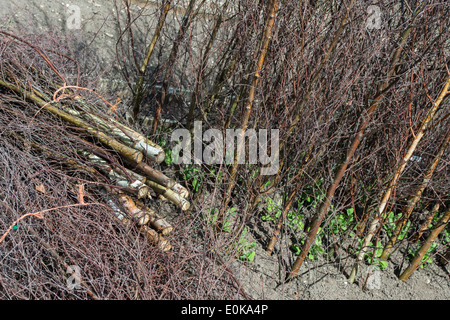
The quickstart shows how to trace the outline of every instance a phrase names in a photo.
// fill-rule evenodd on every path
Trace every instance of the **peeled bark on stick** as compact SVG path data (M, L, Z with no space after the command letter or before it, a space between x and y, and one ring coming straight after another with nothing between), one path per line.
M139 199L143 198L149 195L149 189L145 182L146 181L145 177L139 175L131 171L124 168L125 172L128 176L127 177L113 169L109 163L105 160L93 154L86 151L80 151L80 154L97 167L113 182L118 186L133 189L131 190L136 190L136 194Z
M125 225L130 226L132 225L132 221L131 220L127 218L127 214L111 199L108 199L107 202L108 207L110 207L111 208L113 212L115 217ZM108 187L108 191L106 192L110 193L111 191Z
M133 199L129 196L125 194L121 193L120 192L117 196L119 202L126 211L126 212L131 218L134 221L140 226L145 225L149 222L151 218L149 214L145 213L144 211L137 207Z
M189 198L189 192L185 187L178 183L176 183L171 189L179 194L182 198L187 199Z
M27 91L15 85L0 80L0 85L25 96L29 100L35 103L39 106L60 117L64 120L86 130L90 134L100 140L102 143L118 152L124 159L132 164L141 172L156 183L154 186L159 185L164 188L171 188L175 185L175 181L169 178L162 173L152 168L142 161L143 155L140 151L133 149L122 144L116 140L99 131L80 119L61 110L47 103L34 94ZM178 198L174 191L170 190L168 191L169 196L165 198L171 199L185 211L189 207L189 203L183 199L184 201L173 200Z
M165 236L169 234L173 231L173 226L170 225L165 219L161 218L156 218L156 215L155 218L150 221L149 223L153 229L164 236ZM147 209L143 209L145 210L149 210L148 207Z
M150 216L150 221L146 224L149 225L155 230L163 235L167 235L171 233L174 229L172 225L169 223L163 218L156 213L156 211L149 208L139 201L135 201L137 207L143 211L148 215Z
M188 210L190 208L190 204L187 200L180 196L180 194L153 181L147 180L146 183L149 186L158 194L166 199L167 199L174 204L179 208L184 211Z
M134 201L131 197L127 195L122 193L118 193L117 197L122 206L126 211L133 221L134 221L141 226L145 225L149 225L155 230L163 235L167 235L173 231L173 227L164 219L159 216L155 211L147 207L142 203L138 201Z
M75 116L86 120L97 128L101 128L105 134L109 134L120 140L128 146L137 150L141 151L148 156L150 160L160 163L164 160L165 156L164 149L160 146L139 133L111 117L106 118L96 114L84 101L82 97L78 96L74 96L74 100L79 103L85 108L85 110L79 111L73 109L65 105L61 105L61 108L66 112ZM80 87L74 86L62 86L54 85L58 88L57 92L65 88L70 89L77 89ZM37 95L42 98L48 96L38 91L34 90ZM99 96L102 100L107 101L100 96ZM90 91L92 90L88 89L86 90Z
M118 147L116 150L123 156L125 155L126 160L136 163L142 159L142 153L140 158L133 157L124 152L127 148L109 137L92 128L81 120L73 116L50 105L34 94L30 94L25 90L19 87L0 80L0 85L18 93L22 94L29 100L35 103L40 107L49 111L54 114L59 116L64 120L83 128L96 137L101 141L111 147ZM140 229L149 240L159 246L164 251L170 250L171 247L167 240L165 239L155 231L144 225ZM88 153L88 155L95 157L95 161L103 160L98 163L99 165L104 167L107 162L97 156ZM148 214L145 214L137 220L138 224L143 224L147 222ZM127 220L124 216L116 215L117 218L126 224ZM131 176L138 176L137 174L131 171L127 170L127 174ZM163 222L159 221L159 226L167 226ZM48 153L44 147L42 151ZM136 150L130 153L135 154ZM113 170L108 169L110 173ZM117 214L117 210L114 210Z
M114 170L110 170L108 174L109 179L114 182L119 186L129 188L136 190L137 199L141 199L146 197L150 197L149 190L148 186L145 183L145 178L134 173L133 171L126 170L128 176L133 180L131 181L126 177L119 173Z
M163 173L151 167L143 161L138 164L132 163L138 171L142 173L147 178L164 186L169 188L173 188L176 184L176 182L163 174ZM89 142L78 137L74 136L75 139L77 139L88 146L88 147L92 149L91 151L98 155L102 157L108 158L112 157L110 156L107 151ZM118 171L126 171L128 170L122 167ZM139 176L134 170L132 175ZM184 187L180 186L181 192ZM139 179L142 181L144 179Z
M121 186L125 186L128 187L128 178L124 177L127 176L134 179L131 187L143 187L139 182L145 183L160 194L166 194L168 199L182 208L189 208L189 205L185 199L189 197L189 193L187 189L180 184L169 178L159 171L154 169L144 162L140 162L135 168L146 176L144 177L135 172L124 168L120 169L126 172L124 174L118 173L119 169L112 170L109 163L97 156L91 154L90 156L91 160L97 161L97 164L103 166L103 169L106 170L111 179L117 178ZM93 145L86 141L84 142L96 150L100 149L97 146ZM105 150L99 150L100 154L105 154Z
M129 196L122 194L122 200L129 213L138 225L149 224L154 229L163 235L166 235L172 232L173 228L169 223L162 218L154 211L144 207L144 205L137 201L133 201ZM32 141L25 140L24 138L14 132L10 132L10 134L25 144L27 144L51 157L62 161L68 165L77 169L89 172L92 174L97 175L97 171L90 167L82 165L73 160L62 155L51 151L46 147L38 144ZM115 215L123 224L128 225L134 224L131 220L127 218L127 214L122 211L109 197L108 199L108 206L113 210ZM105 166L106 171L109 172L112 170L106 161L94 155L91 159L98 166ZM118 194L111 187L104 187L108 192L110 194ZM131 175L136 174L132 172L127 172ZM84 151L85 154L92 155L86 151ZM147 232L146 229L142 229L142 232ZM155 236L151 232L150 237ZM136 203L137 207L133 205L133 203ZM163 247L167 247L165 244Z
M406 207L402 210L402 214L401 218L397 221L395 230L387 243L384 248L380 260L384 261L388 259L392 249L395 244L400 233L402 229L410 217L423 192L428 184L434 171L442 156L446 150L450 142L450 135L447 135L445 140L427 171L426 170L425 176L422 182L416 189L414 193L408 200Z
M450 206L444 214L437 224L437 225L431 232L414 257L410 264L403 272L400 276L398 280L406 281L411 275L422 263L423 258L437 237L445 228L450 219Z
M357 274L359 263L362 261L372 239L378 227L378 225L387 204L393 191L396 186L399 179L407 164L421 139L424 135L426 129L431 121L443 99L447 95L450 84L450 76L446 82L437 99L433 104L427 115L423 120L419 129L414 138L410 143L407 149L400 165L395 172L384 194L377 211L377 215L373 219L356 260L348 281L353 283Z
M157 144L147 138L141 134L133 130L114 120L111 121L129 137L134 140L133 148L139 150L143 152L150 157L150 159L157 163L161 163L165 158L165 153L163 148Z
M173 248L169 241L156 231L152 229L146 225L144 225L140 227L142 231L147 238L149 240L153 243L154 243L159 246L158 247L164 251L169 251Z
M144 153L151 160L160 163L164 160L165 156L164 150L161 147L147 139L142 135L112 119L104 119L96 115L92 112L82 111L78 111L68 107L63 107L63 111L64 111L74 116L85 120L93 126L98 128L106 134L124 143L128 146Z
M159 234L154 230L145 225L138 226L141 233L153 244L157 246L164 251L169 251L172 247L169 241ZM108 198L108 205L112 210L117 220L119 221L127 227L131 227L134 223L131 219L127 218L127 214L112 200Z
M174 180L168 177L161 172L151 167L147 164L143 162L139 162L141 163L136 164L135 169L136 169L146 176L151 180L163 186L168 188L172 188L176 183Z
M0 85L22 95L40 107L46 110L68 122L78 127L85 129L88 133L97 138L100 142L116 151L125 159L134 163L140 163L143 158L143 154L139 151L124 145L116 140L99 131L80 119L65 112L55 107L41 99L36 95L27 91L19 86L0 80Z
M174 188L176 182L172 179L168 177L161 172L153 168L144 162L137 163L130 163L135 166L133 167L144 175L149 179L168 188ZM104 157L109 158L108 154L106 151L91 143L82 139L75 137L91 148L95 153L99 154Z

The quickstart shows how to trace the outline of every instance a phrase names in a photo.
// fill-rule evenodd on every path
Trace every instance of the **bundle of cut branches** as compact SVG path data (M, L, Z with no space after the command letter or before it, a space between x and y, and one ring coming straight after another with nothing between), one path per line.
M0 92L9 96L10 102L15 100L33 111L18 115L26 118L29 123L39 120L40 112L47 112L65 121L68 130L61 135L70 135L77 143L74 154L85 161L83 165L58 151L47 147L32 137L22 135L18 132L9 132L18 140L39 152L63 162L67 166L99 174L110 183L102 185L102 189L105 199L119 221L125 224L133 223L140 226L142 233L153 243L165 251L170 250L172 245L163 237L174 229L168 222L145 204L146 199L153 199L152 195L169 201L182 211L188 210L190 206L187 189L153 167L163 161L165 156L163 148L122 122L117 111L117 104L111 104L93 89L81 86L76 62L63 53L50 50L45 52L31 43L14 35L0 30ZM17 116L17 109L2 104L1 112L8 112ZM69 78L75 79L73 85L69 85Z

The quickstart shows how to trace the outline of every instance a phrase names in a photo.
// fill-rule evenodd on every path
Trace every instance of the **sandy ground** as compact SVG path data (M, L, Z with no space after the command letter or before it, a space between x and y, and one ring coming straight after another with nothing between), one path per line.
M398 268L405 268L407 262L393 259L386 270L382 272L370 272L369 266L364 267L361 273L366 278L359 278L359 283L349 284L346 275L350 272L352 260L338 264L319 261L305 263L302 267L299 278L288 283L283 283L285 272L281 266L293 264L292 254L288 252L279 252L271 257L266 254L262 245L258 242L255 260L250 263L235 262L231 267L247 293L255 299L331 299L335 300L346 299L450 299L450 266L443 268L433 265L423 270L417 270L406 283L398 281L395 274ZM0 0L0 29L31 34L51 33L62 37L66 36L74 40L74 44L87 43L96 54L98 63L110 76L117 71L115 44L118 37L115 20L115 10L111 0L82 0L67 2L63 0ZM73 17L74 11L69 10L74 4L80 11L81 27L73 29L74 25L66 24ZM141 23L151 27L155 22L152 15L144 16ZM143 2L137 1L134 5L141 5Z
M273 299L300 300L304 299L321 300L444 300L450 299L450 278L449 265L445 269L434 264L416 272L405 282L397 280L398 269L404 270L408 266L408 261L402 261L398 254L392 256L387 269L380 271L367 265L362 266L356 281L352 285L348 281L348 276L352 268L353 259L344 259L340 262L330 262L320 258L316 261L306 261L302 267L296 280L286 283L284 281L287 269L280 266L291 266L294 261L291 253L279 249L278 253L271 256L267 254L262 246L258 245L254 261L250 263L236 262L233 267L247 293L257 299ZM281 240L281 247L288 248L288 245Z

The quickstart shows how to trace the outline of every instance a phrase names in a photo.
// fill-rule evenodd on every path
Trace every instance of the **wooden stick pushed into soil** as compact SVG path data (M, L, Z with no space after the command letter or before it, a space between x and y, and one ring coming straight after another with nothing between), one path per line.
M425 241L416 254L408 267L403 272L400 276L398 280L406 281L417 268L419 268L422 263L423 258L437 237L445 228L450 219L450 206L446 211L443 216L437 224L437 226L432 230L430 234Z

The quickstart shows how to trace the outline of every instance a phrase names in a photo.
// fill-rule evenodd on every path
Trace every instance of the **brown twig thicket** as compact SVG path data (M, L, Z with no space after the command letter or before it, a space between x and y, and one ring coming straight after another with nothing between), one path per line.
M0 246L1 258L0 295L4 299L190 299L233 298L245 294L227 267L210 253L211 248L203 248L197 244L192 232L202 227L186 219L186 189L151 167L161 161L147 153L147 165L135 150L118 141L121 132L134 142L136 132L126 126L117 115L102 116L101 110L111 111L111 104L97 93L81 86L84 80L79 73L74 86L70 86L68 78L77 75L77 63L62 51L51 50L53 39L44 36L40 39L25 39L2 31L0 38L1 57L0 102L1 150L0 154L2 210ZM169 223L163 216L164 205L175 214ZM156 203L160 194L166 200L161 206Z
M443 239L448 227L449 187L449 164L450 4L440 1L381 1L373 5L359 1L224 1L220 3L190 0L182 11L177 1L152 2L139 10L132 9L130 0L115 1L119 38L116 44L116 61L132 96L118 106L101 99L83 81L83 71L71 57L52 48L48 38L38 46L36 39L21 41L12 35L2 34L0 69L2 164L2 188L6 217L0 220L0 230L6 230L24 213L34 213L53 207L67 207L41 215L42 219L27 218L23 228L12 229L0 245L4 253L0 283L6 297L79 297L66 291L57 273L63 273L65 265L83 265L83 297L146 298L210 298L222 295L247 297L227 266L239 253L239 240L246 230L264 229L260 240L269 254L278 255L285 262L284 279L295 280L320 239L328 258L348 273L352 282L357 280L367 255L383 249L379 261L394 263L394 253L405 259L409 253L398 248L420 242L420 248L401 277L404 281L418 268L432 243ZM192 131L194 121L201 121L204 129L279 130L279 149L269 151L280 163L277 174L261 175L262 163L238 164L239 152L249 154L251 148L237 151L232 163L169 165L155 161L138 171L140 162L129 149L116 148L121 135L99 133L112 123L98 115L109 110L119 124L125 112L132 113L133 125L152 141L169 140L172 129L185 128ZM152 189L170 200L177 180L189 190L189 210L174 221L174 232L168 237L173 249L168 254L138 237L139 233L117 224L109 209L101 205L70 207L81 194L76 184L86 185L85 203L105 203L105 197L119 188L105 179L104 165L90 163L82 151L86 150L132 176L135 169L160 186ZM335 232L340 213L350 209L353 217L348 226ZM155 20L154 28L142 29L137 22L150 12ZM303 226L300 231L288 226L294 211ZM275 199L278 212L272 223L262 221L265 214L272 214ZM448 259L448 243L436 253L442 261ZM297 257L283 246L287 243L298 245ZM173 200L172 213L184 209ZM53 107L61 111L57 117L50 115ZM83 123L70 122L70 117L80 118ZM35 188L42 183L46 188L45 193ZM83 108L96 111L82 116ZM139 121L143 118L151 119L151 123ZM90 144L102 145L99 151Z

